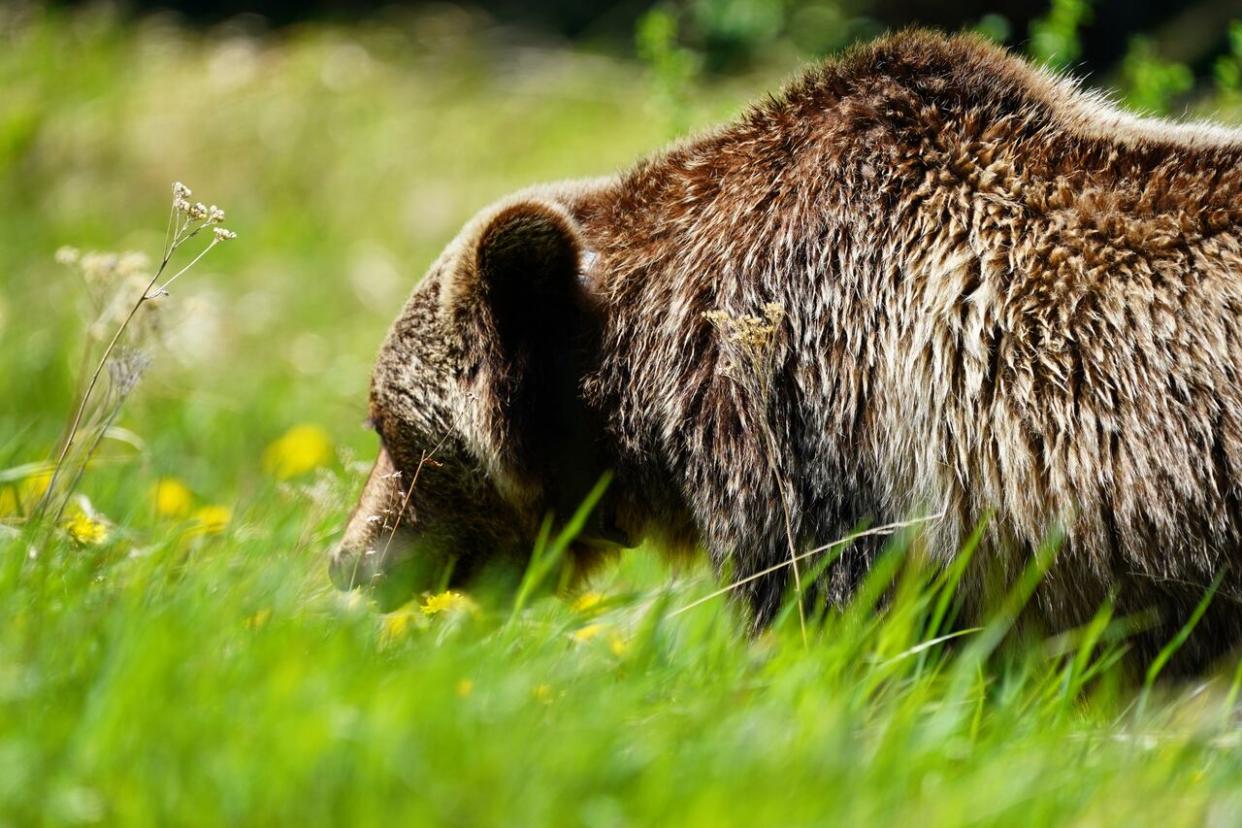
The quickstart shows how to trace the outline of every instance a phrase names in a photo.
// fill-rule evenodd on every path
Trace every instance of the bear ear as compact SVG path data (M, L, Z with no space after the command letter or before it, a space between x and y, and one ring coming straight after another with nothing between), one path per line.
M501 410L506 453L542 491L546 506L564 518L574 513L608 466L601 454L602 419L583 399L582 380L598 360L603 329L603 305L580 276L595 258L584 247L576 221L562 207L538 200L524 200L508 204L484 220L474 252L475 280L471 286L475 327L482 349L500 359L486 374Z
M504 207L486 223L475 250L476 288L495 328L501 349L511 358L537 347L539 340L555 336L556 331L565 331L579 311L582 290L579 277L583 247L573 218L560 207L541 201L527 200Z

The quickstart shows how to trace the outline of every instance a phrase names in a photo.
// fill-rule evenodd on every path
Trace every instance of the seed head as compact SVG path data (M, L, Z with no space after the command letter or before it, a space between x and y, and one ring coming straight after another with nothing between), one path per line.
M113 253L91 251L78 257L77 264L87 281L93 283L99 283L107 281L116 274L119 263L119 257Z
M151 362L151 356L142 350L128 349L117 354L113 359L108 362L108 370L113 387L120 398L127 397L139 381Z
M776 303L767 303L762 308L763 316L747 315L735 315L723 310L707 311L702 316L719 331L725 364L721 372L746 387L757 400L766 404L777 355L776 341L785 315L784 307Z
M119 275L125 277L136 275L142 275L148 272L150 265L149 257L144 253L137 251L127 251L120 254L116 266L116 270Z
M77 263L80 258L80 251L76 248L69 246L62 246L54 253L54 260L59 264L71 266Z

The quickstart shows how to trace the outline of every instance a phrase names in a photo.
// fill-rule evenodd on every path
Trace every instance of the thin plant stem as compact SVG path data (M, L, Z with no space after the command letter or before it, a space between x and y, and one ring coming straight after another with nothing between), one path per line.
M67 487L67 492L72 493L76 487L107 432L111 427L119 414L126 397L121 395L116 401L110 414L96 433L92 442ZM69 496L60 503L53 521L59 523L69 502Z
M674 617L753 581L792 565L797 562L863 537L892 534L904 528L941 519L946 514L945 509L935 514L889 524L850 535L833 542L818 547L729 584L670 613L668 617Z
M792 520L787 498L787 493L779 474L777 474L777 483L781 488L781 503L784 515L789 556L789 563L793 571L795 586L795 598L797 605L802 642L804 647L808 646L808 641L805 612L803 604L803 590L795 543L793 536Z
M82 380L86 375L92 348L92 343L89 334L85 340L78 363L78 368L75 375L77 379L74 395L74 400L80 404L82 391ZM57 445L61 450L65 446L69 432L70 421L66 420L62 426L62 429L57 441Z
M147 294L157 281L168 261L167 256L151 280L109 342L94 370L78 406L66 439L58 456L49 485L38 507L38 512L44 512L54 494L55 486L64 465L67 456L74 442L89 400L108 360L124 332L139 309L149 298Z
M152 299L167 293L167 288L178 278L191 268L219 243L218 239L213 239L198 255L157 289L154 294L150 294L148 289L148 295L144 295L144 299Z
M169 214L167 221L162 254L165 261L170 257L171 253L170 245L175 237L173 230L175 221L177 216L176 203L174 198L174 205Z
M179 246L197 234L207 224L205 223L188 233L181 232L175 236L172 245L166 250L159 267L138 298L104 350L83 393L78 405L67 436L60 450L48 487L38 505L36 513L41 514L46 511L55 492L55 486L60 476L81 424L88 403L107 362L123 334L143 304L152 298L150 291L158 282L175 252Z
M83 388L83 382L87 374L93 343L88 328L88 334L84 339L75 376L74 398L75 404L80 402ZM84 278L83 283L87 290L88 298L91 303L91 310L98 320L102 313L106 303L100 302L90 289L89 282ZM66 419L57 440L58 452L64 445L69 431L70 421ZM168 230L166 230L165 250L167 253L168 237ZM169 222L169 228L172 222L172 211L170 211Z

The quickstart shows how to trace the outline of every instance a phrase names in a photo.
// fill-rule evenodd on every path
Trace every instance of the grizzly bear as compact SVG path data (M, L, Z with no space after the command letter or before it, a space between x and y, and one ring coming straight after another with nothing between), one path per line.
M401 570L405 590L461 581L500 563L523 564L547 515L561 525L607 472L612 480L571 551L581 561L647 540L660 547L706 549L716 570L738 580L775 568L739 590L757 626L772 620L800 573L789 559L859 528L927 514L919 547L935 567L950 563L976 527L984 534L961 589L968 612L1014 581L1053 536L1060 548L1026 613L1049 631L1083 624L1104 604L1150 619L1135 648L1149 657L1185 623L1212 584L1218 589L1181 656L1183 666L1201 667L1240 641L1242 614L1242 130L1129 116L1065 78L1035 67L978 38L907 31L818 65L732 123L641 162L617 177L531 188L489 208L469 223L419 282L381 348L372 380L369 415L383 446L330 568L339 586L378 582ZM854 542L802 589L834 605L848 600L884 540Z

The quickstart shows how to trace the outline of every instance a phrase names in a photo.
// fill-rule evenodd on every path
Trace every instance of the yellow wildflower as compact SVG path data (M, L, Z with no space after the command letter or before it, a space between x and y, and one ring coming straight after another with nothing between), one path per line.
M463 610L473 610L474 604L469 598L458 592L451 590L428 596L421 606L422 613L429 617L444 613L451 613Z
M109 533L108 526L103 522L79 510L65 522L64 527L67 534L76 542L83 545L99 545L106 541Z
M576 630L570 637L575 643L584 643L589 641L608 629L608 625L604 624L592 624Z
M325 430L316 425L300 425L292 428L279 438L271 443L264 452L262 461L265 471L279 479L286 479L298 476L328 463L332 456L332 444L329 436Z
M151 495L157 515L164 517L179 518L184 517L189 514L192 505L193 495L183 482L176 478L166 477L158 480L151 489Z
M271 617L271 611L268 607L259 610L251 616L245 620L245 626L247 629L256 630L263 628Z
M464 698L470 695L473 690L473 682L467 678L462 678L457 683L455 689L456 695L460 698Z
M382 644L387 645L394 643L404 637L416 623L415 602L410 602L397 609L382 616L380 632Z
M216 534L222 532L228 525L231 520L231 511L228 507L220 505L209 505L201 507L193 512L192 517L195 525L193 529L194 534Z
M619 634L613 634L609 640L609 649L614 656L620 658L624 656L629 652L630 646L630 642Z
M585 614L591 613L596 610L604 599L604 597L600 592L588 591L583 593L572 603L571 607L574 612Z
M50 469L28 477L22 483L21 489L24 502L28 508L45 495L52 481L53 473Z
M549 684L541 683L533 688L532 693L536 701L545 704L551 704L554 698L553 688Z
M46 492L53 476L51 471L42 471L24 478L12 484L0 488L0 516L7 516L23 514L29 514Z

